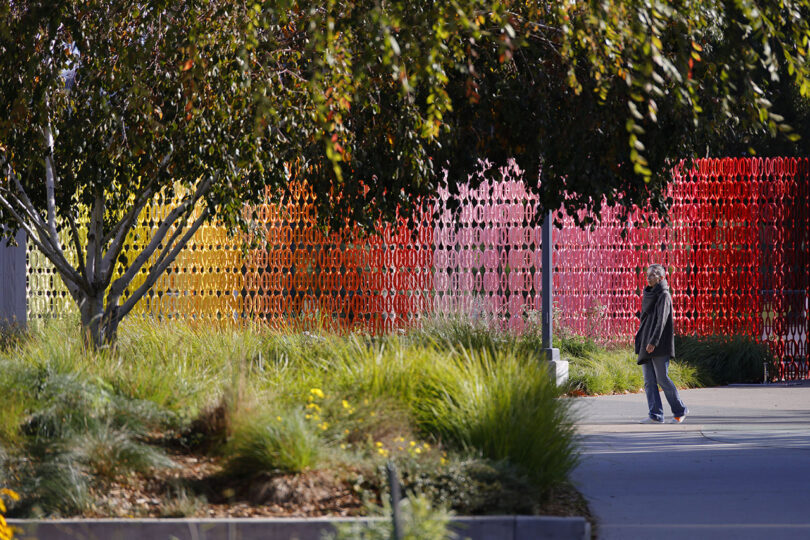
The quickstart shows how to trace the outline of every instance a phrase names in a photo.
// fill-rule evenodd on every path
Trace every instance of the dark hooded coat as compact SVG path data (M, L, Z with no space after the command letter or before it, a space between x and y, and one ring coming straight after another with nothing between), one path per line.
M638 356L638 363L641 364L654 357L674 358L674 329L672 301L667 281L663 279L653 287L647 286L643 291L640 327L635 337L635 352ZM653 353L647 353L646 348L649 343L655 346Z

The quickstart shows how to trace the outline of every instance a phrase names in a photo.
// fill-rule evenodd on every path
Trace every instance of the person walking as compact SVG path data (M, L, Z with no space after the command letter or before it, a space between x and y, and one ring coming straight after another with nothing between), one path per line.
M647 285L643 292L639 329L635 337L635 352L638 356L637 363L642 366L646 396L650 414L640 423L664 423L663 407L658 386L663 390L673 415L669 423L681 423L685 420L688 410L682 401L676 387L668 374L669 360L674 357L674 316L671 297L664 267L659 264L651 264L647 270Z

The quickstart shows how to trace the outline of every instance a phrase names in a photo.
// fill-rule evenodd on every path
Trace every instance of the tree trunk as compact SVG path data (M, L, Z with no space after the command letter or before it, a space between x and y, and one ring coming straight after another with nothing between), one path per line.
M115 341L120 320L116 308L105 311L103 298L106 291L100 290L93 295L84 297L80 303L80 309L82 329L85 345L95 350L112 345Z

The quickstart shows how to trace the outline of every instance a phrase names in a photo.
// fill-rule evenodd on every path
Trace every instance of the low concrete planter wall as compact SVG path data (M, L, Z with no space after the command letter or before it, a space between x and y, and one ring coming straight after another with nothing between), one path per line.
M328 518L300 519L293 518L281 519L246 518L242 519L109 519L87 520L9 520L9 524L23 530L15 538L22 540L242 540L322 540L324 534L334 531L333 524L352 521L369 522L371 519L332 519ZM458 539L469 538L473 540L522 540L537 539L560 540L590 540L590 524L583 518L568 518L525 516L488 516L484 517L459 517L453 520Z

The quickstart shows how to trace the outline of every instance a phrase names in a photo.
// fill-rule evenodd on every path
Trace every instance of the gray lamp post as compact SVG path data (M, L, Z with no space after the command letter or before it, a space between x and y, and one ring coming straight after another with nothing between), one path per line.
M558 386L564 384L568 379L568 362L560 359L559 349L553 347L553 332L552 328L553 318L552 310L553 302L553 221L552 214L549 210L546 214L542 227L542 311L541 315L542 333L542 342L543 348L541 358L548 362L551 373Z

